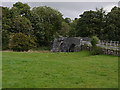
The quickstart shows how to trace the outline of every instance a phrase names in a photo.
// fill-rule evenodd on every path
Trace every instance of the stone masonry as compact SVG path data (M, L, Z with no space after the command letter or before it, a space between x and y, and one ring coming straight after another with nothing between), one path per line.
M50 51L55 52L75 52L80 50L77 48L79 48L81 44L85 43L91 44L90 43L90 38L74 37L62 37L64 38L59 38L54 40L52 50ZM82 40L82 43L81 42Z
M77 52L82 50L86 50L90 51L92 50L90 40L92 39L85 37L87 38L79 37L65 37L61 38L58 38L54 39L53 44L51 51L54 52ZM120 52L119 47L120 46L118 41L113 41L107 42L109 41L102 41L100 39L97 45L97 46L101 47L104 54L110 55L119 56Z

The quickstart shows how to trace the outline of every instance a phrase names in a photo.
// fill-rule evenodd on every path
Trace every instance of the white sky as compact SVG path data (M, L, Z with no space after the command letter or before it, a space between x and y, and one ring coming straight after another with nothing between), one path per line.
M18 2L16 1L25 2L119 2L120 0L0 0L2 2Z

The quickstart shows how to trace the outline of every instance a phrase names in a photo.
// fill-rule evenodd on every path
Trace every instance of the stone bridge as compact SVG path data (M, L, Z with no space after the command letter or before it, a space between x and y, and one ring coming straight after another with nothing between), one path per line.
M50 51L55 52L75 52L79 50L78 47L80 47L81 44L85 43L90 44L90 38L74 37L70 37L66 38L68 37L64 37L62 38L58 38L54 40L52 50ZM81 41L82 41L82 42L81 43Z
M61 38L58 38L54 39L53 45L51 51L54 52L77 52L82 50L84 48L82 47L86 45L85 44L88 46L88 50L92 50L90 48L90 46L92 46L90 42L91 38L87 38L86 36L86 38L80 37L65 37ZM117 56L119 51L120 51L119 48L120 45L118 41L105 41L99 40L98 44L96 45L98 46L102 48L103 48L103 53L108 53L108 54L113 52L114 54L114 52L117 53Z

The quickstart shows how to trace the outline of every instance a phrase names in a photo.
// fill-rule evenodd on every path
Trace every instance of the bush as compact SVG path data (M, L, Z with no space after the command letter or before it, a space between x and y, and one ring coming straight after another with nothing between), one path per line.
M26 35L22 33L18 33L14 34L11 38L10 42L10 46L9 47L14 51L27 51L32 48L36 47L36 45L34 41L31 37Z
M101 47L98 47L94 48L91 52L92 55L98 55L103 54L102 49Z
M91 40L91 44L93 48L95 48L97 43L98 43L98 39L99 40L96 36L93 36Z
M91 40L92 49L91 53L92 55L96 55L103 54L102 49L101 47L97 47L97 45L95 44L97 44L99 39L95 36L93 36Z

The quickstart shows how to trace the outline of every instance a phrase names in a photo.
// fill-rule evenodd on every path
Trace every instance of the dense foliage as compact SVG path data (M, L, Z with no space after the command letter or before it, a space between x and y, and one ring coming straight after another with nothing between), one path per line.
M32 35L33 34L33 30L32 25L29 19L26 18L21 16L18 16L14 18L13 21L13 27L14 25L13 29L14 27L13 32L16 33L20 33L20 32L25 34L28 35Z
M36 39L33 39L37 46L49 46L51 41L55 39L53 38L64 37L88 37L97 36L99 39L104 40L113 40L120 41L120 17L120 8L118 7L116 7L112 8L111 12L107 13L105 12L103 8L99 9L96 9L96 11L91 11L93 10L87 11L80 15L80 18L76 18L73 20L67 17L65 18L61 17L63 16L59 11L54 9L50 7L45 6L35 7L31 9L31 8L28 4L19 2L16 3L12 5L14 6L11 8L6 7L2 7L2 43L3 49L7 49L9 48L8 46L10 42L10 36L16 33L22 33L33 38L33 37Z
M101 47L98 47L94 48L91 52L92 55L98 55L103 54L102 49Z
M101 10L96 9L96 11L91 11L93 10L87 11L86 11L81 15L80 16L79 20L76 27L76 36L89 37L96 36L103 40L111 40L120 41L120 21L119 23L120 19L120 9L119 7L115 7L113 8L112 8L111 12L107 13L102 9L104 8L99 9Z
M9 47L14 51L28 51L30 49L35 47L35 42L29 37L31 36L28 36L22 33L18 33L14 34L12 37L11 35L10 46Z
M103 9L99 9L101 10L94 11L90 10L91 11L86 11L81 15L80 16L79 20L77 24L76 31L77 29L77 36L88 37L95 36L96 34L99 38L101 36L102 30L104 26L104 17L105 13L104 15L105 11L104 13Z
M111 10L112 11L108 13L105 18L106 20L106 24L104 25L106 25L104 29L104 34L103 39L112 40L120 41L120 8L116 7L115 7Z
M58 11L46 6L41 7L43 6L39 7L35 7L32 9L33 15L33 17L31 21L34 28L34 35L35 35L37 39L37 43L39 43L39 45L48 45L50 41L54 39L57 32L61 29L62 23L62 14Z

